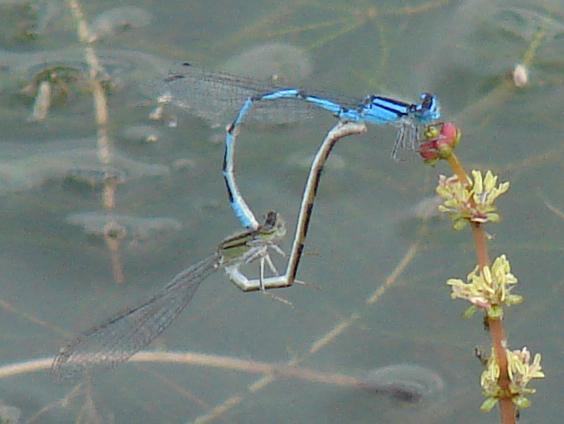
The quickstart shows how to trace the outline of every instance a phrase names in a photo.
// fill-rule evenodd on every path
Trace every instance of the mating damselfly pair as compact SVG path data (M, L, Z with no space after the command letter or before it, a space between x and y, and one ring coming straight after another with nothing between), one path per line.
M239 110L226 132L223 172L231 206L246 230L223 241L214 254L181 272L146 302L125 311L84 333L60 351L53 364L53 371L61 377L99 365L115 365L126 360L132 355L146 346L167 328L188 304L202 281L219 268L224 268L230 279L243 291L262 290L290 286L294 283L322 170L334 144L343 137L366 131L365 123L380 125L389 124L399 128L392 152L394 158L399 148L416 147L421 127L440 118L439 103L435 96L427 93L421 94L421 103L408 103L387 97L371 95L360 101L311 93L301 89L277 87L225 74L207 72L184 63L181 72L172 73L159 84L162 94L179 106L194 108L194 99L203 98L212 99L216 108L239 106ZM300 106L305 106L304 113L311 107L330 111L340 121L326 136L313 161L304 190L291 250L285 274L265 277L265 264L277 275L276 270L268 254L269 247L282 253L276 243L284 237L286 230L283 222L276 212L269 212L264 223L260 224L240 193L234 175L235 142L240 128L254 105L273 106L275 113L300 113ZM250 280L239 271L240 265L260 259L260 278Z

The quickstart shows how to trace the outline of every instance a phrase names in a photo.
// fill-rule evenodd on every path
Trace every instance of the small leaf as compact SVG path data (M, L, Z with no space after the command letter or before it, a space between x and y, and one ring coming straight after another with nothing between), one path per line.
M520 409L524 409L529 407L531 403L530 402L526 397L522 396L518 396L514 398L513 399L513 403Z
M495 305L488 309L487 314L489 318L494 319L501 319L503 316L503 309L502 307L498 305Z
M476 313L477 309L474 305L472 305L464 311L463 316L464 319L469 319Z
M480 407L480 410L483 412L490 412L492 408L496 405L498 401L496 398L490 397L484 401Z

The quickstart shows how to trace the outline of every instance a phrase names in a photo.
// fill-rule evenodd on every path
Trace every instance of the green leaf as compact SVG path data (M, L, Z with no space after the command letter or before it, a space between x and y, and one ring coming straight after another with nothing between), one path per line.
M499 305L495 305L488 309L487 314L489 318L494 319L501 319L503 316L503 308Z
M477 309L475 305L472 305L464 311L463 316L464 319L469 319L476 313Z
M513 399L513 403L520 409L524 409L529 407L531 403L530 402L526 397L522 396L518 396L514 398Z
M480 410L483 412L490 412L492 408L496 405L498 401L496 398L490 397L484 401L480 407Z

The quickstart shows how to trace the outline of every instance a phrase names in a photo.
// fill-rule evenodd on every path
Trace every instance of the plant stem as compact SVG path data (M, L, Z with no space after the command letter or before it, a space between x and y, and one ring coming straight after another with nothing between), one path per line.
M500 420L502 424L515 424L515 409L510 395L509 386L510 382L508 372L508 363L506 353L506 339L504 327L501 319L495 319L486 317L489 331L496 360L500 368L499 385L505 395L499 398L500 414ZM489 265L490 261L489 258L486 233L483 227L480 223L471 223L472 233L475 245L478 266L480 270ZM456 155L452 153L447 160L453 171L457 176L459 181L469 185L470 181L467 174Z
M469 178L466 172L462 166L456 155L455 155L453 151L450 156L447 159L447 160L453 171L457 176L459 181L465 183L465 185L469 185Z

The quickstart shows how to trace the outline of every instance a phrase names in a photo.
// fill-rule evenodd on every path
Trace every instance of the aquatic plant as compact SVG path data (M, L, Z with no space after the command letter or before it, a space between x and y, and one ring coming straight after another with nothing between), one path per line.
M430 125L425 132L425 139L420 148L420 155L427 164L434 165L440 160L446 160L455 174L449 177L440 174L436 191L443 201L437 208L450 217L454 230L461 230L467 226L471 227L478 263L465 279L451 278L446 282L451 288L451 297L468 301L471 305L464 313L464 318L469 318L479 311L483 312L485 326L490 334L492 344L491 353L488 359L484 360L485 368L481 376L481 386L485 399L481 407L481 411L489 411L499 402L502 423L514 423L520 409L527 408L531 404L527 396L536 390L527 386L531 380L545 377L540 364L541 356L538 352L531 363L531 355L526 347L514 351L509 349L503 323L504 307L518 304L523 301L523 297L512 292L518 280L511 272L511 265L505 254L498 257L492 263L489 258L487 241L488 237L484 227L485 223L496 223L501 220L495 201L508 191L510 186L509 182L498 183L498 177L490 169L484 173L475 169L468 175L454 151L461 138L461 131L451 122Z

